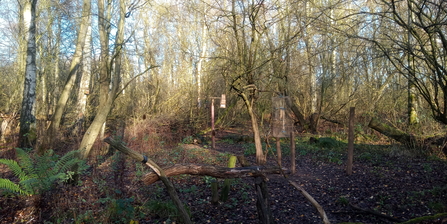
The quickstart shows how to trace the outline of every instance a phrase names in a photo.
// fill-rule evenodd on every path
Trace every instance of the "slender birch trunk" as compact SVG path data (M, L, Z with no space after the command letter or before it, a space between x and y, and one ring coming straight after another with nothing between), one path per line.
M35 110L34 110L36 98L36 74L37 70L36 63L36 23L35 21L37 0L28 0L24 2L23 11L24 37L27 44L26 51L26 58L25 77L21 112L20 117L20 122L19 141L18 146L22 148L32 148L36 138L35 123Z

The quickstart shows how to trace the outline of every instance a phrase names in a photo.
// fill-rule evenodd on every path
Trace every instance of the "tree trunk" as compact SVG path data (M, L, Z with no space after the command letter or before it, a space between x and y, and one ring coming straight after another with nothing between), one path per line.
M86 39L87 35L87 31L89 26L90 18L91 0L84 0L83 7L82 18L78 35L77 40L75 52L71 61L68 78L65 84L62 92L57 103L54 115L53 115L49 129L49 132L46 137L48 140L49 145L44 144L44 148L45 147L51 146L51 141L59 130L61 119L71 92L73 86L76 80L76 71L80 64L82 58L82 54Z
M110 0L106 0L108 2L105 8L104 2L105 0L98 0L98 26L100 43L100 47L101 53L100 52L99 71L99 108L101 108L106 104L110 86L111 73L111 69L109 65L109 39L110 33L111 5Z
M197 105L200 109L201 106L202 94L202 82L201 82L203 74L202 75L203 71L202 65L203 67L203 62L205 59L207 51L207 32L206 21L206 17L204 16L203 18L201 42L201 49L199 61L198 60L197 67L196 79L197 87ZM204 14L206 12L205 8L204 10Z
M18 113L6 114L0 113L0 119L2 120L0 126L0 143L6 143L6 137L10 135L11 133L11 127L14 120L14 119L18 119L17 118Z
M282 153L281 149L280 138L278 137L276 137L276 141L277 157L277 162L280 167L282 166Z
M85 122L85 117L88 95L90 94L89 87L90 85L91 71L91 27L90 25L87 30L87 34L82 57L83 61L80 85L78 93L77 106L77 111L78 115L73 132L74 135L80 134Z
M415 74L410 74L407 79L408 83L407 92L408 90L408 119L409 125L415 125L419 122L417 112L417 90L415 84L416 79L414 81ZM414 57L412 54L408 54L407 57L408 68L408 72L413 73L415 72L413 70L414 66ZM412 5L411 1L408 1L408 23L411 27L413 23L412 12ZM411 29L407 29L407 37L408 45L411 46L413 41L412 40Z
M314 133L318 133L318 127L320 116L318 113L315 113L311 114L311 115L309 119L311 121L309 122L310 126L310 130Z
M295 174L296 170L296 154L295 145L296 147L295 138L295 134L293 129L290 134L290 142L291 160L291 174Z
M114 97L109 97L108 101L104 107L103 107L97 112L95 117L93 121L90 125L83 137L79 147L79 149L81 152L81 158L86 159L89 155L92 147L95 141L99 134L102 127L106 120L108 115L112 108Z
M121 63L121 53L124 43L124 31L125 15L126 11L124 1L120 1L120 17L118 25L117 36L115 42L114 57L111 59L115 61L115 71L114 76L112 82L112 87L110 91L104 92L100 92L100 94L108 94L103 98L107 100L104 102L100 102L99 109L92 123L87 130L81 142L79 149L81 152L81 158L86 159L89 155L92 147L96 139L100 133L103 127L108 115L112 108L114 102L117 95L120 81ZM105 71L101 71L111 75L111 71L106 68L102 67L101 70L107 69ZM107 79L107 83L110 83L111 79ZM99 84L103 87L104 83ZM107 90L110 88L107 84ZM108 62L104 64L108 64Z
M307 129L309 126L309 122L306 121L303 114L294 101L293 99L292 101L292 97L288 97L287 99L286 97L286 102L289 108L291 108L292 111L295 116L298 120L301 126L305 129Z
M226 179L224 182L223 189L222 187L221 194L221 200L222 202L226 202L228 199L230 188L231 181L230 179ZM235 168L237 159L237 157L233 155L229 157L228 168Z
M255 114L253 110L253 103L249 101L248 97L243 93L238 94L242 97L245 104L247 108L249 115L251 119L253 134L255 144L256 152L256 162L258 165L262 165L266 163L266 156L265 156L263 151L258 122Z
M36 26L35 21L37 0L26 0L23 9L24 26L25 34L24 36L27 43L26 58L25 77L21 112L20 117L20 126L18 146L22 148L32 148L36 137L35 123L36 121L34 111L36 96L36 74L37 70L36 63Z
M415 125L419 123L419 121L417 113L417 95L416 91L417 91L414 85L410 79L408 82L408 113L409 119L408 121L410 125Z

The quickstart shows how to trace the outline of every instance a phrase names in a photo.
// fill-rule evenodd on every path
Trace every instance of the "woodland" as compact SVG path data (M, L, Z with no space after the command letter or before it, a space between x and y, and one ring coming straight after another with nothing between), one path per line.
M447 0L244 0L97 0L0 0L0 223L331 223L447 223Z

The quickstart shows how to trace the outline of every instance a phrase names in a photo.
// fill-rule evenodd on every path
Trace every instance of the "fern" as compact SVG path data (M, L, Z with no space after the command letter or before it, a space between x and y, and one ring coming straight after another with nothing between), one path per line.
M39 194L50 189L56 181L70 179L73 173L76 172L80 173L87 168L84 161L77 157L78 153L77 151L72 151L59 158L52 150L48 150L44 155L37 156L33 159L28 153L17 147L16 154L19 162L12 160L4 159L0 159L0 163L7 165L20 180L18 184L14 183L9 180L0 178L0 188L16 193L28 195ZM78 170L71 170L74 168Z
M38 177L34 174L36 173L34 169L34 163L32 159L29 154L22 149L20 148L16 148L16 155L19 161L21 167L25 173L23 174L32 175L27 178L34 178Z
M21 188L21 186L15 183L14 183L10 180L2 178L0 178L0 189L5 189L12 192L21 194L26 195L32 194L30 193L32 192L28 192L28 191Z
M84 162L84 161L78 158L78 151L70 151L58 160L55 164L55 169L59 171L60 172L64 173L68 171L73 168L76 164L80 164Z
M15 176L19 177L20 180L24 180L29 179L29 178L23 170L16 161L7 159L0 159L0 163L7 165L12 172L13 172Z

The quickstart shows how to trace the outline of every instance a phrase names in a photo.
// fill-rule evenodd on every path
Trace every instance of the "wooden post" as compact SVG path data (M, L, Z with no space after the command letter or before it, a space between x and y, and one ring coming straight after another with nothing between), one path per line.
M211 203L214 205L217 205L219 201L218 188L218 184L217 180L213 180L211 183L211 187L212 193Z
M215 130L214 117L215 119L214 104L214 99L221 99L220 106L220 108L226 108L226 99L225 94L221 94L223 95L220 97L211 97L211 120L212 138L212 149L215 149L215 134L216 136Z
M225 179L223 189L222 187L221 196L221 201L224 202L228 200L229 193L230 189L231 180L229 179ZM228 168L234 168L236 164L237 158L236 156L232 155L231 155L228 162Z
M295 140L294 132L295 131L291 130L290 135L290 142L291 158L291 172L293 175L296 171L296 161Z
M255 186L257 198L257 202L256 205L258 213L259 223L264 224L269 224L274 222L270 207L269 197L266 180L262 177L256 177L255 180Z
M347 166L346 170L348 175L351 175L352 173L353 163L353 159L354 141L354 123L355 111L355 107L351 107L350 110L349 122L348 133L348 157Z
M281 167L282 165L282 155L280 143L280 138L278 137L276 137L276 141L277 157L277 161L279 166Z
M215 135L214 118L214 98L212 98L211 101L211 120L212 136L212 149L215 149Z

